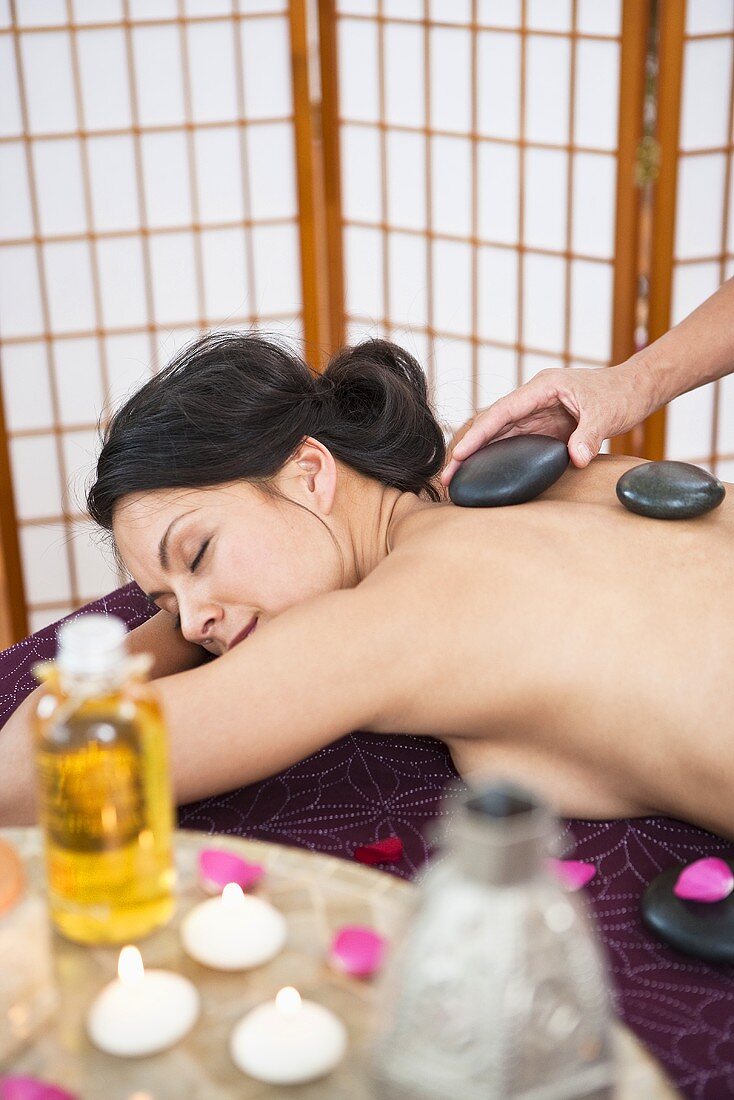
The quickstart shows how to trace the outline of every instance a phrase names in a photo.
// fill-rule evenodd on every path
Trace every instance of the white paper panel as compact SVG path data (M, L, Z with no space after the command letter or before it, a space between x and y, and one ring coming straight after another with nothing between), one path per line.
M665 455L667 459L678 460L700 459L710 453L711 445L711 426L713 422L714 387L710 384L682 395L668 405L666 417L666 438Z
M424 126L425 121L424 48L422 31L416 27L389 23L385 30L385 95L386 101L385 112L387 123L394 125ZM376 76L374 72L370 78L374 81Z
M29 237L33 232L33 225L24 145L20 142L0 143L0 238L7 239Z
M105 337L105 343L110 389L109 401L110 409L114 409L132 393L136 391L150 375L151 347L148 333L132 333Z
M275 18L249 21L241 23L241 37L243 57L245 114L250 119L289 117L292 113L292 91L290 57L287 20L283 18Z
M89 23L118 22L123 18L123 9L122 0L72 0L73 19L77 23Z
M27 429L50 428L53 424L53 416L46 347L42 342L31 342L15 345L10 344L2 348L2 361L0 365L0 378L2 378L4 408L7 431L12 432Z
M341 13L363 15L376 15L378 12L378 0L337 0L336 6L336 10ZM404 0L393 0L393 3L401 5L406 1ZM385 9L387 14L393 14L393 12L388 10L388 5L384 4ZM419 0L422 6L423 0Z
M180 324L199 315L195 274L195 257L192 233L176 233L150 234L150 251L153 285L153 296L156 320L165 324Z
M341 117L354 120L376 122L379 118L377 30L376 25L352 20L343 20L338 24L339 78L339 106Z
M17 0L16 7L17 24L22 27L43 26L64 24L67 20L64 0Z
M478 63L478 129L481 134L493 137L515 139L519 137L520 73L521 36L502 33L480 32L477 45Z
M719 452L734 455L734 374L720 380L719 385L718 432L717 447Z
M80 598L84 600L94 600L99 594L112 590L119 586L120 582L111 547L101 531L92 523L77 522L72 525L71 538Z
M228 229L204 231L201 235L205 288L205 298L206 314L208 318L220 322L226 318L246 315L252 312L247 283L245 233L243 229Z
M240 140L236 128L215 128L196 131L194 137L197 187L200 220L204 223L241 220L243 216L243 190L240 154Z
M129 0L129 8L131 16L134 20L142 22L146 20L161 19L174 19L177 14L177 0Z
M79 339L62 339L53 342L53 355L58 391L60 418L63 425L95 424L103 408L104 400L98 343L96 339L87 337Z
M610 264L595 262L571 261L571 294L570 346L571 354L578 357L604 360L611 356L611 328L613 297L613 269Z
M577 11L577 28L580 32L607 35L618 35L621 31L621 0L579 0Z
M471 143L467 138L435 137L431 140L432 196L432 224L435 232L466 236L471 234Z
M428 0L428 11L430 19L439 22L447 22L461 24L465 24L471 21L471 0Z
M296 185L296 173L292 123L275 123L250 126L247 131L248 153L248 170L250 190L250 213L255 220L297 216Z
M12 438L9 447L15 493L16 513L19 520L34 519L58 515L61 503L61 483L54 435Z
M527 0L527 6L526 25L531 29L537 30L570 31L572 26L571 18L572 8L572 0Z
M344 237L346 285L346 304L347 312L369 318L380 318L383 314L383 283L382 236L381 231L356 227L345 227Z
M288 4L288 0L237 0L239 11L248 14L257 14L283 12L287 11Z
M676 324L690 313L716 290L720 281L720 271L718 263L712 262L681 265L674 269L671 309L671 325Z
M519 28L521 24L522 0L478 0L477 9L477 17L480 23L498 27Z
M686 5L686 34L697 34L723 32L734 30L734 7L730 0L690 0Z
M13 41L10 35L0 36L0 135L5 136L16 135L22 133L22 122Z
M734 157L730 156L729 179L729 193L727 197L728 205L728 219L725 250L730 254L734 252ZM731 272L727 269L727 277ZM727 264L732 264L730 259Z
M618 140L619 60L619 45L615 42L586 41L578 40L576 51L576 83L574 99L574 138L575 144L594 148L616 150Z
M435 341L435 379L434 398L439 421L448 425L454 430L462 425L473 413L471 397L472 351L469 341L440 339Z
M727 126L730 99L732 92L731 84L732 64L732 39L714 39L689 42L685 44L680 131L680 141L682 149L698 149L725 145L728 141Z
M148 319L145 290L145 276L141 240L136 237L103 239L97 242L97 260L100 280L103 324L109 328L125 328L146 324Z
M30 129L36 133L57 133L73 131L78 127L71 71L71 56L68 32L53 31L23 35L20 42Z
M425 139L422 134L388 131L387 138L388 220L391 225L407 228L424 229L426 225L425 188L426 166Z
M557 357L529 353L522 355L521 368L521 381L523 384L529 381L543 370L552 369L558 369L563 367L563 361Z
M400 233L390 233L388 237L389 279L389 297L390 319L404 325L425 325L427 315L426 242L419 237Z
M375 128L360 127L346 125L341 130L342 193L343 215L346 219L378 223L382 220L380 132ZM415 185L415 178L407 185L411 191ZM398 184L404 188L407 181L399 179Z
M480 347L479 352L478 402L480 409L488 406L515 388L517 384L517 354L514 350L492 347Z
M471 273L472 251L470 245L458 242L437 240L433 242L432 261L433 287L433 326L440 331L464 335L472 331L471 304Z
M62 443L66 481L63 487L65 500L65 511L73 513L85 512L86 489L94 477L98 455L101 448L101 442L97 430L65 432L62 438Z
M295 313L300 309L302 300L301 289L301 269L296 226L288 225L257 226L251 231L254 263L256 273L257 313L267 316L272 313Z
M60 333L96 328L92 280L90 249L87 241L50 243L44 244L43 249L51 329Z
M566 144L569 138L569 100L570 44L567 39L530 35L527 40L527 87L525 136L527 140L548 143ZM504 95L509 94L509 89L505 88Z
M237 94L235 68L235 44L232 24L228 22L204 23L187 25L187 33L191 95L192 116L194 122L209 122L233 120L238 116Z
M174 26L152 26L133 28L133 48L139 120L145 126L180 123L184 116L183 79L178 28Z
M616 158L607 155L578 153L573 157L572 251L587 255L612 258L614 253L616 220Z
M169 227L187 225L192 221L192 209L186 137L182 131L144 134L141 143L147 220L150 227Z
M96 29L81 31L77 34L77 45L80 72L82 105L85 127L90 130L128 128L132 122L128 66L125 37L121 28L100 30Z
M71 599L71 588L65 546L65 532L62 524L51 524L42 526L21 527L19 531L26 597L31 604Z
M527 149L525 157L524 243L530 247L564 250L566 246L567 202L568 186L568 155L564 152L542 149Z
M728 459L726 460L720 460L716 465L716 474L724 483L734 484L734 460Z
M394 326L391 331L391 338L414 357L425 372L428 358L428 340L425 332L414 328L405 328L398 326Z
M698 257L718 254L722 248L724 185L726 159L723 154L680 157L678 173L678 198L676 212L675 254L677 258Z
M468 31L456 29L434 28L430 33L430 67L431 123L434 128L465 133L471 131L471 37Z
M518 256L515 251L501 248L480 247L478 259L478 331L481 338L506 343L515 343L517 339L517 306Z
M183 0L184 11L188 15L204 17L221 14L228 15L232 13L233 5L231 0Z
M127 135L91 138L87 144L94 226L97 231L132 230L140 225L133 139Z
M478 200L479 236L486 240L501 243L516 244L518 240L519 158L519 150L511 145L480 142L478 149Z
M543 255L526 254L524 258L523 325L523 343L528 347L562 352L565 309L565 262L559 258Z
M0 331L6 337L39 334L44 330L38 279L38 275L35 248L29 245L0 247Z
M86 231L87 223L84 205L84 193L79 143L76 139L33 142L32 148L33 161L38 201L41 233L45 235L71 234Z

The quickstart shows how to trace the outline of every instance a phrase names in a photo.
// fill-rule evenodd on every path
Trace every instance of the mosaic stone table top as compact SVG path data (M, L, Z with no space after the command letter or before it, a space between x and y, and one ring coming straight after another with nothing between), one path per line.
M60 1002L57 1013L4 1071L34 1075L66 1088L85 1100L271 1100L377 1100L368 1083L365 1064L379 994L376 984L346 977L327 965L327 950L335 930L348 923L368 924L392 940L405 924L418 893L415 887L391 875L332 857L263 842L180 831L176 835L176 860L179 880L177 913L171 923L138 943L146 967L167 967L187 976L200 990L203 1015L190 1035L170 1051L145 1059L119 1060L95 1050L86 1035L85 1017L90 1004L104 984L115 977L119 948L82 948L55 935L53 947ZM266 867L267 875L256 891L280 909L287 918L289 933L285 950L266 966L244 973L218 973L196 963L184 953L177 930L184 913L206 896L198 883L197 860L199 849L212 846L226 848ZM243 1075L230 1059L227 1040L237 1020L257 1004L270 999L285 985L295 985L304 997L325 1004L345 1021L351 1043L346 1061L328 1077L306 1086L268 1087ZM616 1100L663 1100L678 1095L665 1081L659 1068L627 1030L620 1027L618 1033L623 1072ZM38 829L5 828L0 835L15 845L24 859L32 888L43 888L41 841Z

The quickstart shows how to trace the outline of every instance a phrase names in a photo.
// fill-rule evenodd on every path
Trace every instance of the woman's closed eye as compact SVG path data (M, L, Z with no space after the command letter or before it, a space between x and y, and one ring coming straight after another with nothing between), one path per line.
M204 541L194 559L189 566L189 572L195 572L202 560L211 540L210 538L204 539Z

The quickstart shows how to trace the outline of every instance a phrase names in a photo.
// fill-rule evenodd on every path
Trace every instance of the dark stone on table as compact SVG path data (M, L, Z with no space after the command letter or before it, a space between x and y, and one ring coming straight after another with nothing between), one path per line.
M449 496L454 504L465 507L496 507L524 503L538 496L558 480L567 468L569 461L567 445L557 439L540 435L513 436L490 444L473 454L462 463L449 485Z
M717 478L701 468L692 464L675 461L660 461L641 464L627 471L618 481L616 491L620 502L630 511L650 518L667 519L679 519L692 518L705 514L719 505L725 497L725 488Z
M710 903L678 898L673 892L673 888L685 864L680 864L663 872L652 881L643 895L641 905L643 922L654 934L681 952L714 963L734 963L734 893L719 901ZM724 859L726 863L734 870L734 859Z

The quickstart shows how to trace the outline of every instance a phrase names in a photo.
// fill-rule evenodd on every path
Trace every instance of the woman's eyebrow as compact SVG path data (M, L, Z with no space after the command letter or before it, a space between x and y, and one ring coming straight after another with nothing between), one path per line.
M186 516L191 514L197 510L196 508L180 514L171 521L163 535L159 543L158 550L158 557L163 570L168 571L170 566L168 555L167 546L168 540L172 530L178 522ZM146 594L147 598L153 602L162 595L166 594L166 590L159 590Z

